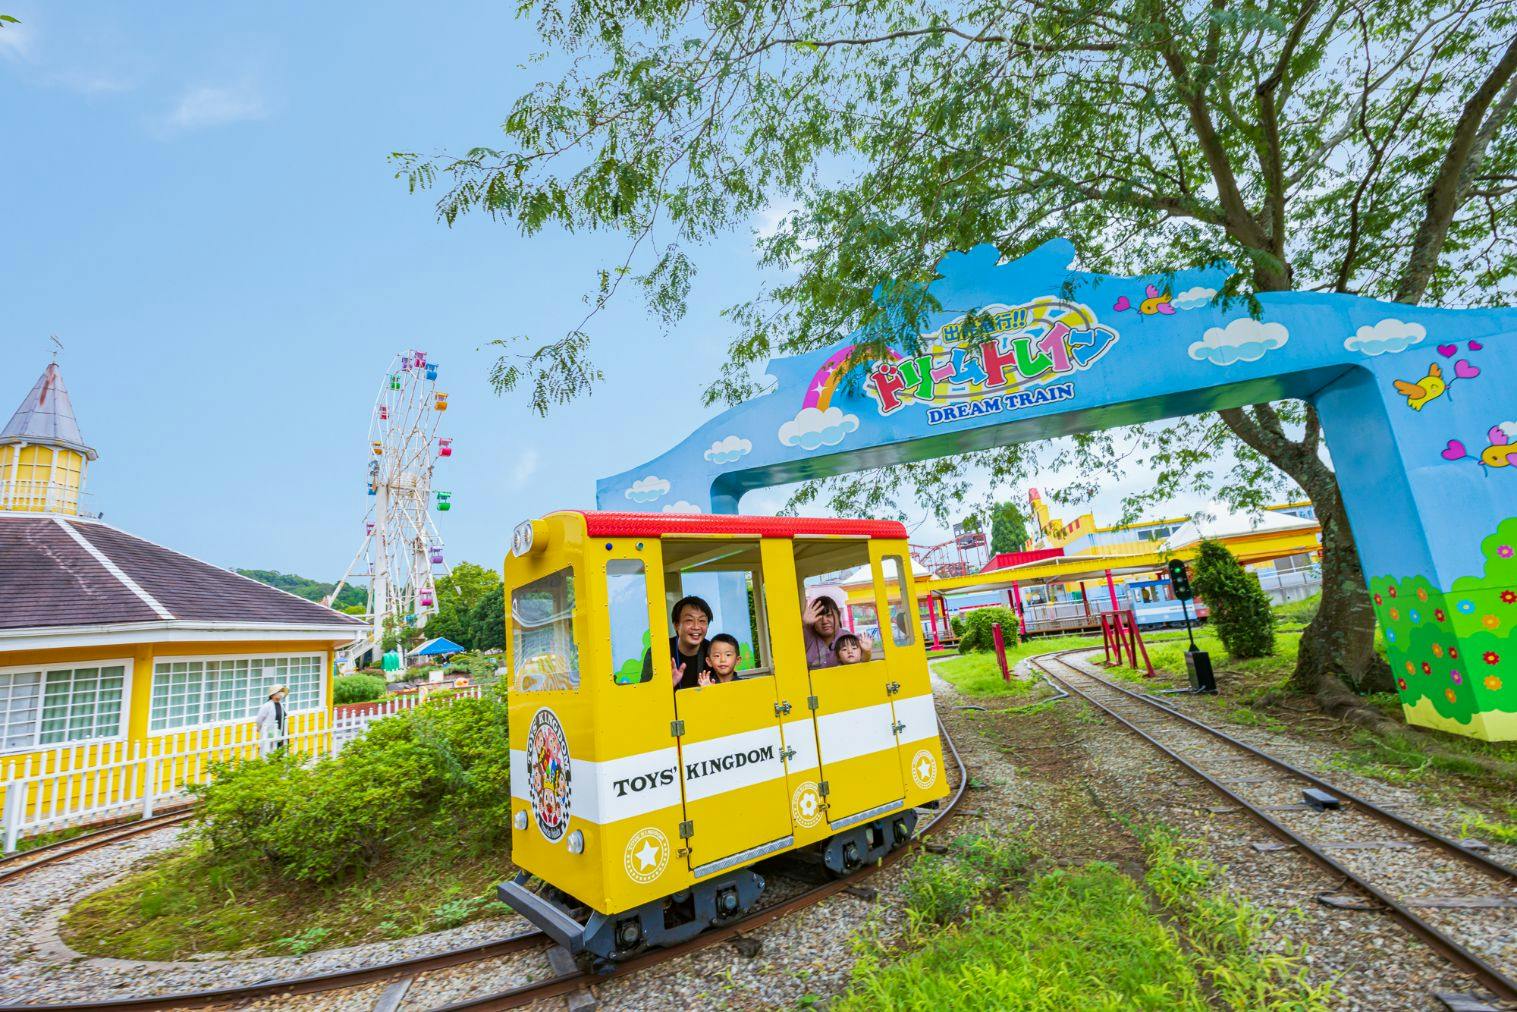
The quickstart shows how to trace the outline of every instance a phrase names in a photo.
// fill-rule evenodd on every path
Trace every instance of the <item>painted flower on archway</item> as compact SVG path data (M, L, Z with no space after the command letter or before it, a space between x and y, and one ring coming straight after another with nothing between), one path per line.
M1427 662L1422 662L1421 667L1422 673L1425 675L1431 674L1431 665Z
M1500 655L1494 651L1486 651L1483 655L1483 659L1486 664L1494 666L1500 662Z
M1501 678L1495 675L1489 675L1484 680L1484 685L1489 691L1499 691L1503 684Z
M1482 623L1486 628L1494 630L1500 626L1500 620L1495 614L1488 614L1482 617Z
M1440 608L1434 610L1434 617L1437 622L1442 623L1446 622L1447 618L1445 611Z
M1500 598L1503 603L1510 604L1517 603L1517 591L1507 590L1501 593Z

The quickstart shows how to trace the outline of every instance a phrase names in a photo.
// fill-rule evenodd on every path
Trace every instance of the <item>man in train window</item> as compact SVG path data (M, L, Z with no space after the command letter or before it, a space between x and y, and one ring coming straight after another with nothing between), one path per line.
M698 687L700 675L708 669L707 656L710 644L705 636L713 617L713 611L705 600L697 596L688 596L679 600L672 609L671 615L675 629L675 635L670 637L669 644L674 686L675 690ZM641 682L649 681L653 677L651 648L645 652Z

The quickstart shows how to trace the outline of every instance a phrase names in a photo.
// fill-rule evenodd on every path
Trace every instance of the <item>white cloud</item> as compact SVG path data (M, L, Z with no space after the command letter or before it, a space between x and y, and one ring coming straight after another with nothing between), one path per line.
M1199 308L1209 303L1217 294L1217 290L1206 287L1197 286L1180 293L1173 299L1173 304L1180 309L1187 310Z
M728 435L712 444L704 453L705 459L711 462L720 464L733 462L752 451L752 444L750 440L734 435Z
M1399 353L1422 341L1426 335L1426 329L1420 324L1403 322L1393 318L1386 318L1371 326L1361 326L1352 337L1345 340L1344 347L1350 351L1358 351L1368 356L1376 356L1387 353Z
M1245 317L1231 321L1224 327L1211 327L1204 332L1202 340L1189 345L1188 353L1193 359L1208 361L1215 365L1226 366L1238 362L1252 362L1262 358L1266 352L1283 347L1288 341L1288 329L1280 323L1265 323Z
M663 506L662 512L666 513L689 514L698 514L704 512L699 506L682 499L674 503Z
M845 414L838 407L830 407L824 410L806 406L791 420L781 425L778 431L778 438L782 444L812 450L824 445L837 445L850 433L858 429L860 420L852 414Z
M641 503L651 502L668 494L671 484L668 480L652 475L634 481L625 493L625 497L630 500Z
M1507 436L1509 444L1517 445L1517 422L1509 421L1498 424L1495 428Z
M195 129L264 118L267 112L262 97L249 84L233 87L201 86L190 89L180 99L165 121L168 127L179 130Z
M517 458L511 472L511 481L513 488L519 490L524 489L532 477L537 473L541 457L536 449L529 448Z

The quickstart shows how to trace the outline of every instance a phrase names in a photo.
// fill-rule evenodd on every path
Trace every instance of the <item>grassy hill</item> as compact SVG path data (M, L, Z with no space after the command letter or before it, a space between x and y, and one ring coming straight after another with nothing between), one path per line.
M307 599L320 602L337 585L332 582L323 582L297 575L268 570L239 568L235 570L239 574ZM367 589L349 584L345 585L332 606L339 610L355 605L365 605L367 601Z

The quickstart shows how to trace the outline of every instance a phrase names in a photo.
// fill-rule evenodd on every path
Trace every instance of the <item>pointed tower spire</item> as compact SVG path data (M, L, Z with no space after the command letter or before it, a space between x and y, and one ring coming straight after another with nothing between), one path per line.
M85 443L56 361L49 364L0 433L0 509L51 512L78 513L87 462L98 458L96 451Z
M22 442L51 445L78 451L91 460L97 459L97 452L85 443L77 422L67 390L63 383L57 362L48 365L0 434L0 445Z

